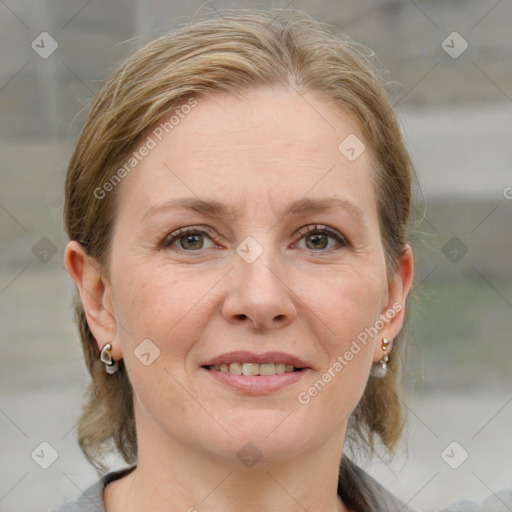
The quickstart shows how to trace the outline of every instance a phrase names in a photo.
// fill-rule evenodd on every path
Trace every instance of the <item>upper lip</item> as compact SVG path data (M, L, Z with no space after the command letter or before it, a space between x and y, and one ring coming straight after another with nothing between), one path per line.
M200 365L203 366L227 364L236 362L261 364L270 363L282 363L292 365L297 368L308 368L309 366L305 361L293 355L282 352L267 352L258 354L250 351L233 351L212 358Z

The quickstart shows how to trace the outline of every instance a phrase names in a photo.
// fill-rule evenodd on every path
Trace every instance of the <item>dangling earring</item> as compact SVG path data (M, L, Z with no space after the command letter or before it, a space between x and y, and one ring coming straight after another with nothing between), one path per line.
M116 373L119 367L118 363L114 359L111 354L112 347L110 343L106 343L103 347L100 354L100 359L105 365L107 373L112 374Z
M378 378L384 378L387 373L387 364L389 360L389 355L385 354L383 358L372 368L371 373L372 376ZM382 340L381 348L383 352L386 352L391 342L388 338L384 337Z

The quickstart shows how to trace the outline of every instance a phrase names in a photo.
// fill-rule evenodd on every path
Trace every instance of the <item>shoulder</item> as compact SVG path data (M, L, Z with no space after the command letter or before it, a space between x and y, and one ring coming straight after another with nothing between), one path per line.
M398 498L394 496L372 477L349 459L343 455L340 467L340 472L338 490L338 494L349 509L355 511L380 512L384 511L389 512L414 512L414 509L410 507Z
M494 493L482 502L480 503L476 503L467 501L463 501L455 503L446 508L444 508L439 512L509 512L512 508L512 487Z
M339 495L350 510L372 512L415 512L415 510L394 496L368 474L349 459L343 456L340 471L338 490ZM439 512L510 512L512 508L512 486L493 494L480 503L465 501L460 501L440 510Z
M103 491L107 484L126 475L134 469L135 466L128 468L111 472L105 475L87 489L75 500L71 501L51 510L50 512L105 512L103 497Z

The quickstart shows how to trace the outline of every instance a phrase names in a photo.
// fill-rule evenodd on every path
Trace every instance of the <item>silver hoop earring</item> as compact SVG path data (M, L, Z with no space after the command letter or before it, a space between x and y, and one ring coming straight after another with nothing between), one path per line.
M371 371L371 375L376 378L384 378L387 373L387 364L389 360L389 357L386 353L383 358L373 367ZM387 337L382 339L381 351L385 352L387 351L391 342Z
M106 343L103 347L100 354L100 359L105 365L106 370L108 374L113 374L117 372L119 367L118 363L115 361L111 354L112 347L110 343Z

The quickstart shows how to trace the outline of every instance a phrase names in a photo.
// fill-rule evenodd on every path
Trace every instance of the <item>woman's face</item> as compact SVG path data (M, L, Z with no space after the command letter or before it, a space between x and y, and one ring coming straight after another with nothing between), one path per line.
M139 444L170 442L232 461L249 449L269 461L303 454L326 443L341 447L347 420L363 392L372 363L382 359L381 341L384 336L393 338L399 331L403 313L397 313L409 287L403 273L388 283L380 233L369 149L362 151L362 136L355 122L312 95L259 89L242 100L224 94L201 100L170 129L152 132L156 147L150 148L121 183L105 300L110 303L116 319L113 355L124 359L134 390Z

